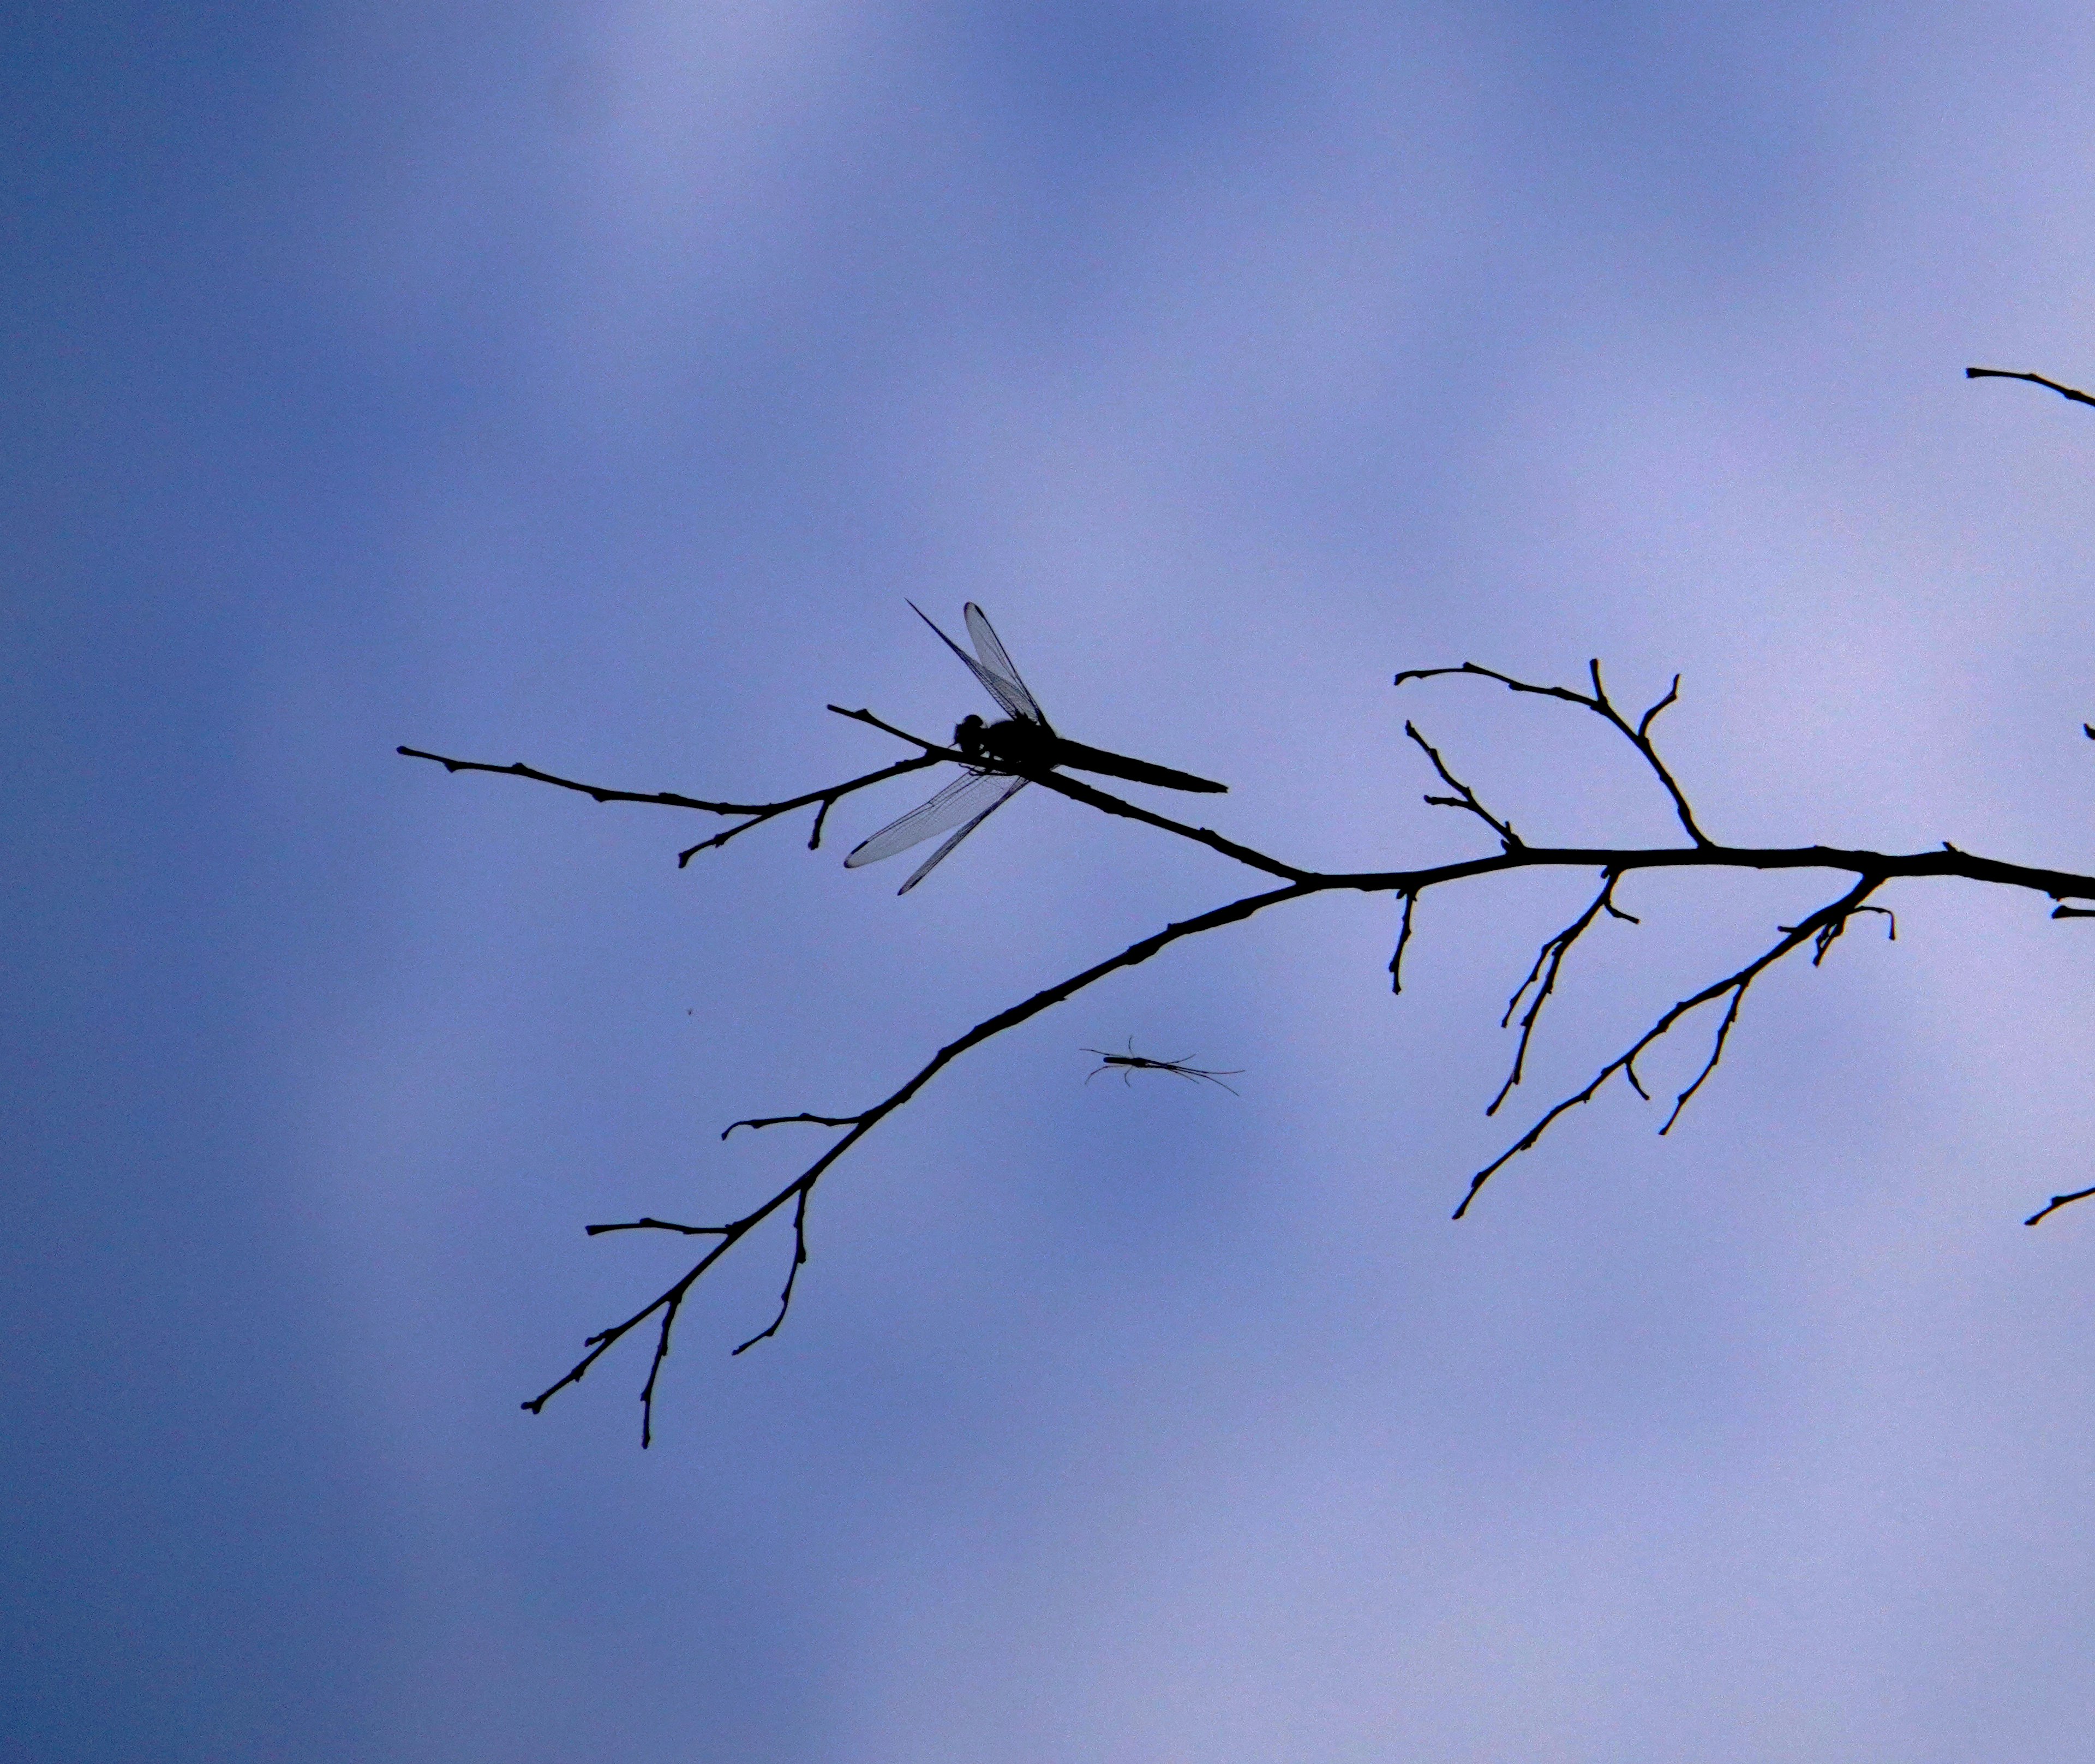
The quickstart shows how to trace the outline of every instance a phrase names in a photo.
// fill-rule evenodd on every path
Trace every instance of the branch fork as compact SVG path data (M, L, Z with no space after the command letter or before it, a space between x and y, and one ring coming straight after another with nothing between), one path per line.
M1495 854L1409 869L1344 873L1316 872L1124 801L1057 772L1031 780L1078 804L1183 838L1278 884L1176 922L982 1020L954 1039L870 1108L843 1117L803 1112L736 1120L721 1134L797 1124L841 1130L806 1168L749 1213L721 1224L692 1225L648 1217L587 1226L590 1237L642 1230L715 1240L678 1278L633 1314L585 1339L583 1353L562 1377L521 1406L536 1414L628 1335L655 1319L655 1347L641 1396L643 1447L651 1444L654 1399L683 1303L695 1283L756 1227L790 1206L795 1247L771 1322L734 1348L737 1355L779 1333L808 1258L808 1215L814 1191L835 1162L954 1061L984 1042L1183 941L1319 894L1348 892L1392 895L1401 904L1399 930L1387 969L1397 995L1419 898L1430 890L1515 871L1560 869L1597 873L1601 886L1579 914L1543 943L1501 1016L1501 1027L1519 1026L1510 1071L1485 1112L1494 1117L1522 1082L1534 1036L1573 950L1601 918L1640 924L1614 898L1623 878L1640 870L1667 869L1824 869L1852 878L1844 892L1792 926L1745 965L1672 1004L1581 1089L1554 1102L1507 1149L1472 1176L1453 1217L1461 1219L1492 1178L1618 1075L1648 1101L1637 1060L1688 1017L1709 1004L1724 1004L1704 1064L1676 1097L1659 1133L1667 1134L1719 1065L1749 990L1764 972L1809 943L1817 967L1858 913L1882 914L1894 939L1897 921L1871 897L1892 879L1953 878L2032 891L2054 901L2054 918L2095 917L2095 877L1986 859L1949 846L1910 855L1810 847L1755 848L1720 846L1704 833L1686 793L1654 746L1653 725L1679 697L1679 678L1632 724L1609 695L1597 659L1589 664L1590 690L1532 683L1473 663L1400 672L1395 684L1462 675L1575 706L1608 722L1634 749L1667 795L1688 844L1653 847L1549 847L1527 844L1509 820L1493 812L1411 721L1405 734L1424 753L1446 791L1425 799L1483 821L1499 842ZM818 848L826 816L839 800L878 783L966 756L890 724L866 709L830 711L898 739L917 751L882 769L775 802L734 802L595 786L517 763L503 766L402 747L401 755L442 764L448 773L498 773L587 795L595 801L671 808L728 818L734 823L680 853L678 865L795 810L815 809L808 847ZM2056 1196L2027 1223L2093 1194L2093 1188ZM2031 375L2014 374L2087 402L2095 400Z

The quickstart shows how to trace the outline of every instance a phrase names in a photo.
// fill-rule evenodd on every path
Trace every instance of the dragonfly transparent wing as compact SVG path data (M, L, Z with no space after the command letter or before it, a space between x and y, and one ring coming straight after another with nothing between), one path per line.
M920 616L961 660L1008 716L1045 725L1046 720L1038 704L1010 665L1007 656L978 609L969 603L968 614L971 634L977 634L976 621L980 620L981 630L987 632L990 647L1008 672L1003 672L968 654L912 603L909 603Z
M1013 691L1019 707L1013 713L1036 722L1045 723L1044 714L1018 673L982 608L972 601L964 606L964 619L983 668L1002 678Z
M1024 777L994 776L993 782L1003 787L987 801L987 805L969 821L953 833L924 864L920 866L897 891L898 896L909 892L993 812L1026 784Z
M850 852L844 860L847 867L860 867L895 855L938 834L960 827L961 838L1025 783L1025 778L1014 774L969 771L941 790L931 799L873 834ZM937 854L942 858L958 840L956 837ZM924 873L921 870L905 890Z

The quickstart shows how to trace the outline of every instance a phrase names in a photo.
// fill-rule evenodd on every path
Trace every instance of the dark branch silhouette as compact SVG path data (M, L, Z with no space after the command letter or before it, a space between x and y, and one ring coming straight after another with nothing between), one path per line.
M1965 372L1967 379L1996 377L2027 381L2049 390L2071 401L2095 407L2095 396L2033 372L1974 367L1967 367Z
M1751 988L1765 973L1809 943L1817 968L1858 914L1883 915L1894 941L1897 920L1872 898L1892 881L1954 878L2049 899L2054 919L2095 918L2095 877L1980 856L1950 844L1910 854L1811 846L1747 847L1721 844L1705 833L1685 790L1659 754L1651 733L1660 714L1679 700L1679 678L1632 724L1609 696L1597 659L1588 664L1591 690L1525 681L1474 663L1404 670L1394 684L1466 676L1578 707L1605 721L1631 744L1666 795L1688 844L1654 847L1532 847L1488 807L1411 721L1404 726L1447 792L1425 799L1474 816L1491 830L1500 849L1488 856L1403 869L1327 873L1296 866L1223 836L1118 799L1053 769L1067 762L1170 787L1221 790L1202 779L1070 743L1038 724L963 722L952 746L926 740L863 710L828 709L914 747L915 754L879 769L773 803L716 801L668 791L640 792L579 782L520 763L501 765L400 747L399 752L459 772L498 773L587 795L595 801L673 808L733 819L735 824L680 853L678 863L798 808L816 808L809 847L818 847L825 817L840 799L886 780L944 764L1036 784L1081 804L1191 843L1281 883L1171 924L973 1026L944 1045L888 1093L856 1113L797 1113L740 1118L721 1135L795 1124L843 1130L803 1169L752 1210L719 1224L690 1224L651 1217L588 1226L590 1236L642 1230L715 1239L680 1277L630 1315L585 1339L581 1357L559 1379L521 1406L536 1414L627 1336L653 1321L654 1348L642 1395L643 1447L651 1443L654 1397L683 1304L695 1284L747 1236L790 1206L795 1243L772 1320L733 1350L737 1355L777 1334L786 1321L808 1253L808 1217L813 1191L842 1157L952 1063L978 1046L1180 943L1318 894L1349 892L1392 895L1401 908L1389 974L1398 995L1419 899L1428 891L1517 871L1570 869L1599 875L1601 886L1576 917L1544 942L1503 1011L1501 1028L1518 1027L1509 1073L1484 1112L1495 1117L1522 1083L1535 1033L1572 952L1603 917L1639 924L1614 898L1626 875L1659 869L1819 870L1847 878L1841 892L1778 936L1752 960L1676 1000L1584 1085L1548 1105L1508 1148L1472 1176L1452 1216L1462 1219L1492 1178L1618 1076L1649 1102L1637 1061L1696 1012L1722 1005L1705 1056L1657 1130L1666 1135L1719 1066ZM1007 708L1037 716L1037 709L977 608L968 608L980 660L944 639ZM1125 1055L1095 1050L1104 1071L1155 1070L1209 1083L1236 1074L1135 1054L1131 1038ZM1968 377L2023 379L2088 405L2095 398L2038 375L1971 367ZM2093 1187L2054 1196L2027 1224L2095 1194Z
M1403 957L1413 933L1414 909L1418 895L1415 890L1400 891L1403 904L1398 937L1388 968L1392 980L1392 991L1393 995L1401 995L1401 971Z
M643 793L586 783L535 769L520 761L504 765L457 759L401 745L399 755L441 763L449 773L483 772L520 777L590 796L597 803L624 802L685 808L716 815L747 817L738 825L678 853L679 868L702 851L721 847L748 830L798 808L819 804L808 848L818 849L824 820L835 801L859 790L935 764L949 755L923 743L926 752L834 786L777 802L760 804L708 801L666 791Z
M1619 873L1605 873L1601 889L1577 920L1544 943L1528 973L1509 999L1500 1026L1508 1026L1523 996L1534 987L1533 999L1522 1020L1520 1034L1511 1070L1500 1091L1486 1109L1487 1117L1495 1115L1512 1090L1520 1083L1531 1040L1545 1002L1553 991L1564 960L1571 947L1604 909L1614 917L1632 924L1642 921L1614 906L1612 897Z
M875 1126L909 1100L944 1066L981 1043L1016 1026L1111 973L1144 962L1174 942L1248 918L1267 907L1313 891L1292 886L1237 900L1174 925L974 1026L942 1048L900 1087L859 1114L829 1119L823 1124L848 1125L848 1130L799 1174L751 1212L719 1226L693 1226L652 1219L590 1227L590 1235L639 1228L718 1237L721 1240L673 1284L626 1319L586 1339L584 1355L559 1379L521 1406L536 1414L559 1391L579 1382L611 1347L651 1317L660 1315L655 1354L642 1393L643 1447L651 1442L652 1404L656 1377L667 1355L677 1317L691 1287L743 1237L791 1201L795 1201L795 1253L773 1324L734 1349L737 1353L777 1332L790 1306L798 1270L805 1260L806 1200L827 1170ZM738 1124L759 1127L816 1117L781 1117Z
M2024 1221L2026 1226L2033 1226L2052 1213L2068 1205L2095 1195L2095 1186L2075 1191L2054 1196L2043 1209Z
M1679 675L1675 675L1667 692L1645 712L1634 730L1622 717L1605 690L1598 659L1588 663L1593 691L1589 696L1569 688L1528 683L1468 661L1458 667L1409 669L1396 674L1394 683L1400 687L1410 680L1424 680L1453 673L1470 674L1495 681L1514 692L1545 696L1579 705L1603 718L1625 737L1642 756L1667 791L1683 829L1699 847L1710 844L1697 825L1686 795L1658 756L1649 734L1658 715L1679 699Z
M1146 961L1178 941L1244 921L1268 908L1332 891L1393 894L1401 901L1401 924L1390 971L1397 991L1418 898L1431 889L1516 870L1567 869L1598 872L1602 885L1581 914L1544 943L1500 1019L1509 1027L1525 1000L1510 1074L1486 1112L1496 1114L1521 1081L1535 1032L1573 947L1602 916L1639 923L1614 903L1614 891L1626 873L1659 869L1827 869L1853 878L1841 895L1792 927L1753 961L1675 1003L1581 1089L1550 1105L1506 1150L1473 1177L1453 1216L1463 1217L1487 1181L1618 1074L1643 1096L1636 1060L1693 1011L1724 1002L1707 1059L1675 1102L1659 1131L1667 1133L1719 1064L1749 990L1763 972L1808 942L1817 966L1857 912L1882 912L1868 898L1895 878L1953 878L2032 891L2056 902L2055 916L2095 916L2066 901L2095 902L2095 877L2009 863L1965 852L1946 842L1936 851L1900 854L1814 846L1768 848L1720 846L1702 833L1686 797L1649 740L1652 718L1676 696L1672 690L1634 728L1617 715L1596 682L1593 695L1531 683L1470 664L1408 671L1399 681L1466 674L1491 679L1514 690L1577 703L1609 719L1635 744L1674 800L1692 845L1657 847L1548 847L1525 845L1509 823L1493 815L1413 725L1406 730L1453 795L1437 799L1484 821L1502 845L1494 855L1405 870L1322 873L1292 866L1204 829L1175 821L1052 773L1034 780L1074 799L1191 841L1245 866L1287 878L1284 885L1174 923L968 1029L881 1100L855 1114L800 1113L738 1119L722 1132L797 1124L846 1130L805 1169L751 1211L722 1223L696 1225L651 1218L589 1226L590 1235L642 1229L718 1239L680 1278L632 1315L586 1339L583 1356L558 1380L523 1405L536 1413L629 1334L654 1318L656 1347L642 1392L643 1444L651 1440L652 1402L682 1304L694 1285L744 1237L791 1204L795 1243L773 1320L734 1350L738 1353L777 1333L789 1312L799 1273L806 1262L808 1203L825 1174L846 1152L956 1058L1115 973ZM743 817L727 837L794 808L829 804L872 783L962 756L890 725L869 712L839 712L918 747L915 758L776 804L719 803L669 792L641 793L577 782L520 764L503 766L401 749L456 771L490 772L554 784L604 802L629 802ZM1131 1054L1102 1056L1109 1064L1217 1079L1217 1075Z
M1426 804L1466 811L1482 820L1499 837L1503 848L1509 852L1521 849L1522 843L1509 822L1496 817L1481 804L1470 787L1451 772L1435 748L1420 733L1413 722L1406 721L1405 733L1426 756L1444 783L1457 793L1450 797L1426 793L1423 799Z
M1635 1059L1693 1010L1728 995L1730 1002L1714 1036L1710 1055L1696 1076L1678 1096L1659 1134L1668 1135L1687 1104L1718 1066L1748 990L1760 974L1808 939L1817 942L1812 965L1820 965L1831 942L1840 935L1849 915L1860 909L1864 898L1881 883L1866 876L1841 898L1795 926L1784 928L1781 939L1743 969L1674 1004L1626 1052L1605 1065L1584 1088L1554 1104L1509 1148L1475 1174L1453 1217L1461 1219L1487 1181L1515 1157L1534 1147L1561 1115L1592 1100L1609 1078L1620 1071L1642 1099L1651 1100L1635 1072Z

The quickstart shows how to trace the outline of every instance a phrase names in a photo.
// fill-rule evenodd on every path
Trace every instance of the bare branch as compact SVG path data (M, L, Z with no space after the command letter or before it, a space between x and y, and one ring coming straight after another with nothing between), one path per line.
M1622 1071L1643 1095L1634 1070L1635 1060L1690 1012L1729 993L1731 1003L1717 1034L1711 1053L1699 1074L1679 1095L1661 1132L1668 1133L1686 1104L1716 1067L1748 989L1763 971L1810 939L1820 939L1819 957L1845 921L1881 883L1881 878L1863 876L1847 894L1784 932L1779 942L1742 969L1674 1004L1625 1052L1608 1063L1583 1089L1554 1104L1513 1146L1476 1174L1453 1217L1461 1219L1486 1182L1514 1157L1533 1147L1562 1114L1591 1100L1609 1078Z
M558 1392L581 1380L598 1360L629 1332L659 1311L664 1313L662 1328L647 1385L643 1391L643 1448L651 1442L651 1405L655 1375L667 1352L669 1333L684 1296L692 1285L726 1252L747 1226L728 1228L719 1244L668 1290L624 1321L586 1339L586 1352L560 1379L520 1406L536 1415ZM780 1202L776 1199L762 1210L767 1213Z
M519 777L588 795L598 802L629 802L747 817L731 827L678 853L680 869L702 852L722 847L749 830L777 817L812 805L817 808L808 848L818 849L827 814L837 800L864 788L941 763L972 764L967 756L891 725L866 709L849 710L833 704L825 708L843 717L868 725L919 748L917 756L843 783L776 802L759 804L706 800L671 792L636 792L569 779L518 762L506 765L455 758L403 746L395 750L402 755L441 763L449 772L474 771ZM1206 829L1187 825L1121 799L1060 773L1027 773L1030 781L1087 806L1183 837L1265 873L1291 880L1300 880L1309 873Z
M791 1302L799 1272L808 1259L805 1226L809 1189L802 1187L794 1222L795 1239L795 1252L781 1296L778 1309L771 1323L764 1329L740 1344L732 1352L736 1357L758 1342L774 1336L785 1320Z
M1482 875L1561 868L1627 872L1681 869L1740 869L1769 872L1819 869L1875 878L1879 882L1904 878L1955 878L2032 891L2055 900L2095 900L2095 877L1990 859L1949 847L1912 854L1818 846L1789 847L1736 847L1713 845L1708 847L1541 847L1538 846L1422 869L1343 873L1310 873L1304 878L1312 892L1329 887L1377 893L1426 888Z
M2068 1205L2095 1195L2095 1186L2073 1192L2054 1196L2043 1209L2024 1221L2026 1226L2033 1226L2052 1213Z
M1533 684L1468 661L1459 666L1408 669L1396 674L1393 683L1400 686L1411 680L1426 680L1445 675L1470 675L1496 681L1516 693L1549 697L1582 706L1609 722L1635 748L1668 793L1682 826L1698 847L1712 844L1698 825L1686 794L1659 756L1649 734L1657 716L1679 698L1679 676L1676 675L1668 692L1647 711L1634 729L1624 720L1606 693L1597 657L1588 663L1593 691L1590 695L1569 688Z
M1418 896L1417 890L1400 891L1403 904L1400 926L1394 952L1387 969L1392 978L1392 995L1401 995L1401 961L1413 933L1413 916Z
M795 1258L773 1323L735 1349L736 1352L772 1335L782 1322L805 1252L804 1222L807 1200L825 1174L841 1156L888 1115L906 1103L945 1066L977 1045L1039 1014L1113 973L1139 965L1180 940L1248 919L1266 908L1319 891L1305 882L1238 899L1188 920L1174 923L979 1023L942 1048L900 1087L857 1116L829 1123L849 1128L799 1175L750 1213L715 1230L722 1240L656 1298L628 1318L586 1339L586 1352L562 1378L520 1406L535 1415L561 1390L578 1383L609 1348L648 1318L660 1313L662 1322L647 1385L643 1387L643 1448L651 1442L652 1394L677 1316L687 1292L737 1242L790 1200L797 1198Z
M887 722L865 708L849 709L831 703L825 706L830 712L847 720L861 722L918 747L926 758L967 764L966 756L952 748L924 739Z
M942 756L921 755L835 786L779 801L758 804L707 800L667 791L644 793L594 785L547 773L520 762L503 765L454 758L404 746L395 750L401 756L423 759L442 764L449 773L481 772L519 777L590 796L596 803L625 802L676 808L718 815L746 817L738 824L679 854L678 866L683 868L697 852L725 845L739 834L779 816L812 804L820 804L811 849L818 840L823 817L835 801L856 791L937 763Z
M641 1311L586 1340L586 1352L564 1377L522 1406L536 1413L560 1390L579 1381L611 1346L651 1316L662 1319L643 1400L643 1443L651 1437L653 1391L684 1296L731 1247L790 1200L795 1202L795 1257L773 1324L742 1345L746 1348L774 1334L786 1314L805 1250L805 1204L823 1175L842 1156L955 1059L1113 973L1146 961L1178 941L1247 919L1273 906L1335 891L1394 893L1406 901L1405 925L1418 896L1431 887L1514 870L1566 867L1599 869L1614 881L1631 870L1685 867L1844 869L1858 878L1848 895L1784 932L1783 940L1747 967L1678 1003L1623 1055L1605 1066L1585 1090L1553 1107L1516 1144L1474 1178L1456 1217L1461 1217L1485 1181L1514 1156L1533 1146L1560 1115L1590 1099L1618 1071L1644 1095L1634 1067L1635 1059L1688 1013L1730 992L1730 1005L1703 1071L1677 1100L1664 1132L1718 1063L1745 991L1762 970L1806 941L1815 942L1820 960L1847 921L1885 881L1899 877L1957 877L2037 891L2053 898L2095 900L2095 878L2009 865L1949 848L1905 856L1818 847L1771 848L1544 849L1521 847L1489 856L1406 871L1332 875L1310 873L1283 887L1238 899L1164 930L982 1021L942 1048L895 1091L858 1115L756 1117L734 1124L753 1128L798 1122L847 1130L806 1169L751 1212L723 1226L693 1227L650 1219L597 1230L652 1229L720 1237L721 1242ZM1585 921L1603 911L1627 919L1605 888ZM1554 978L1544 959L1540 979Z
M695 1226L656 1219L650 1216L634 1221L593 1224L586 1227L586 1235L592 1236L634 1230L656 1230L687 1235L728 1235L730 1230L729 1226Z
M1598 894L1575 921L1543 944L1528 973L1510 998L1500 1022L1501 1029L1509 1026L1523 996L1535 987L1533 999L1522 1020L1519 1039L1512 1068L1500 1091L1485 1110L1487 1117L1493 1116L1522 1079L1527 1050L1546 1000L1553 991L1565 958L1571 947L1604 909L1618 919L1640 922L1614 906L1611 896L1618 877L1608 871Z
M1395 894L1401 901L1400 924L1388 970L1396 995L1419 898L1427 889L1514 871L1575 869L1599 872L1602 886L1579 915L1545 942L1505 1007L1501 1027L1519 1026L1510 1073L1486 1112L1494 1116L1522 1079L1531 1041L1572 949L1602 915L1639 922L1614 904L1613 892L1625 874L1650 869L1825 869L1853 878L1845 894L1792 927L1747 965L1675 1003L1584 1087L1550 1107L1514 1145L1474 1176L1454 1217L1461 1219L1491 1176L1540 1141L1561 1115L1592 1099L1616 1074L1649 1100L1635 1061L1701 1006L1724 1001L1706 1060L1675 1101L1659 1132L1667 1134L1720 1063L1749 989L1764 971L1809 942L1817 966L1858 912L1883 913L1895 940L1896 919L1868 898L1893 878L1954 878L2040 893L2054 902L2054 917L2095 917L2095 878L1978 857L1945 842L1939 851L1902 854L1820 847L1753 848L1717 846L1703 834L1683 791L1657 752L1651 735L1657 718L1679 699L1679 678L1631 725L1609 698L1597 659L1589 664L1592 692L1527 682L1474 664L1400 673L1396 683L1448 674L1477 675L1517 692L1557 699L1600 716L1632 744L1668 792L1690 845L1656 847L1529 847L1508 821L1492 813L1410 722L1405 727L1450 793L1426 800L1475 815L1493 830L1502 848L1490 856L1408 869L1329 873L1304 869L1223 837L1125 802L1057 771L1023 775L1070 800L1194 842L1284 883L1176 923L979 1022L943 1047L888 1095L859 1113L837 1117L806 1113L736 1120L721 1132L803 1123L843 1130L804 1170L745 1215L720 1225L690 1225L648 1217L587 1226L590 1236L641 1230L716 1239L677 1278L633 1314L585 1339L583 1354L560 1379L521 1406L536 1413L627 1335L653 1320L656 1335L642 1396L643 1447L651 1443L652 1404L682 1306L692 1287L736 1244L792 1202L794 1252L771 1322L734 1348L737 1355L781 1331L808 1255L807 1223L813 1190L841 1157L955 1059L1113 973L1146 961L1178 941L1248 919L1267 908L1332 891ZM830 706L834 713L877 729L917 749L910 758L842 783L771 804L714 802L669 792L638 793L580 782L523 764L495 765L403 747L399 751L460 771L502 773L586 795L599 802L629 801L737 817L737 823L683 853L680 862L783 813L813 807L809 849L818 849L829 810L844 796L895 777L947 762L983 770L981 759L912 734L868 712ZM1131 1039L1126 1055L1100 1055L1105 1069L1164 1071L1198 1083L1235 1074L1134 1054ZM2093 1188L2058 1197L2028 1222L2095 1193ZM2093 399L2032 375L2003 375L2032 380L2092 404Z
M836 1117L803 1113L787 1116L748 1118L733 1122L719 1136L725 1141L738 1126L758 1130L781 1124L807 1123L828 1126L848 1126L856 1125L864 1117L858 1116Z
M1509 821L1500 820L1484 808L1468 786L1453 774L1435 747L1426 741L1413 722L1406 721L1405 734L1426 753L1440 777L1457 795L1449 798L1427 794L1423 799L1431 805L1445 806L1471 812L1486 822L1509 852L1519 849L1522 843Z
M2095 397L2036 373L1974 367L1967 367L1967 378L2001 377L2030 382L2054 391L2067 399L2085 404L2095 405Z
M1105 813L1128 818L1199 843L1257 871L1292 882L1307 881L1315 874L1226 838L1206 828L1191 826L1124 801L1059 771L1031 776L1031 782L1053 792Z

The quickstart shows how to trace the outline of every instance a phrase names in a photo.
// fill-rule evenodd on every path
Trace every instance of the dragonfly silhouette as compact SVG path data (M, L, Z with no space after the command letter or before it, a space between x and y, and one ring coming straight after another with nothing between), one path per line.
M970 601L964 607L964 619L977 652L972 656L910 602L912 609L969 669L1006 716L991 724L971 713L954 729L953 745L966 759L965 773L924 804L861 842L845 859L847 867L860 867L894 856L941 833L952 834L897 891L908 894L996 809L1034 778L1060 766L1182 791L1220 793L1228 787L1191 774L1069 740L1056 732L1020 676L980 607Z

